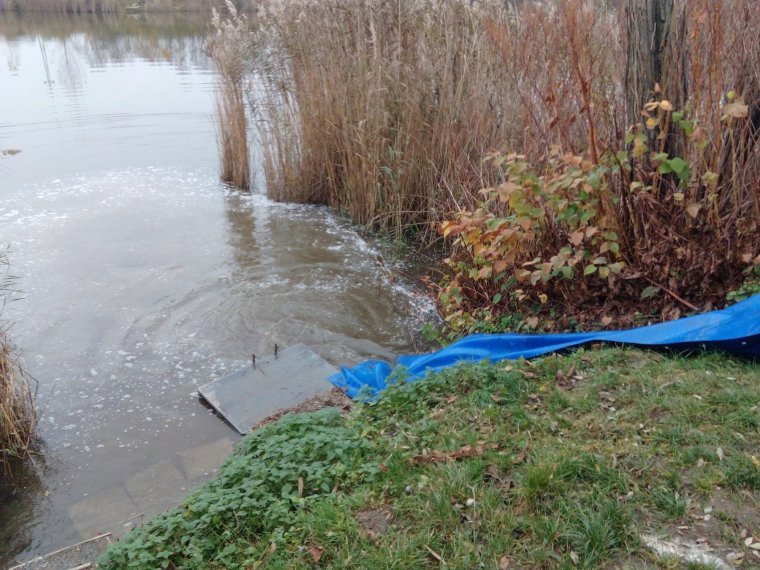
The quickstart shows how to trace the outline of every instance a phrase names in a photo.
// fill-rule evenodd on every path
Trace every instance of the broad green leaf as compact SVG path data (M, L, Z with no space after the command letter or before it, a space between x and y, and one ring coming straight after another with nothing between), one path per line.
M645 300L653 297L660 293L661 289L656 286L649 286L642 291L641 296L641 300Z

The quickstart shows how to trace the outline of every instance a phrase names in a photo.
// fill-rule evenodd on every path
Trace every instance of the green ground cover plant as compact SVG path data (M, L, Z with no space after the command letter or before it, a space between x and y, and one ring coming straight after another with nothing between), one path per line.
M191 495L180 508L156 518L113 545L100 562L100 568L518 568L679 568L679 561L649 552L642 537L656 535L692 541L745 568L760 566L752 545L760 542L760 371L757 365L715 354L678 357L618 348L591 349L524 362L464 364L408 385L399 379L377 402L357 405L346 417L333 410L289 416L248 436L215 479Z

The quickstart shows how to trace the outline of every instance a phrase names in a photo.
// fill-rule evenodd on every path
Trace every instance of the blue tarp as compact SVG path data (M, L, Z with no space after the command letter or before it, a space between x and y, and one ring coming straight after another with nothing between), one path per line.
M627 330L556 334L477 334L466 337L438 351L427 354L399 356L395 364L405 367L409 382L422 377L428 372L442 369L463 361L492 361L527 359L593 342L601 342L672 351L713 349L748 358L760 358L760 294L728 308L668 322ZM352 367L341 367L341 371L329 378L332 383L346 392L348 396L354 398L367 386L374 395L383 390L393 367L385 361L369 360Z

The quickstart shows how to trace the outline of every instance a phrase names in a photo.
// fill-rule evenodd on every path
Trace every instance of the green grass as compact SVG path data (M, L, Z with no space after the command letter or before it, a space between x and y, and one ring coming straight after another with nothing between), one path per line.
M346 418L331 410L290 416L247 437L216 479L189 497L181 508L158 517L112 546L101 562L102 568L311 568L497 568L509 561L509 568L677 568L678 564L649 554L638 538L644 533L706 538L718 553L732 549L746 554L745 569L756 561L739 536L741 529L759 537L760 505L759 365L715 355L673 358L631 350L602 349L548 357L529 363L463 365L411 384L396 384L378 402L359 405ZM361 528L359 513L392 508L392 523L381 530ZM578 375L573 389L562 388L556 380L573 367ZM463 455L463 449L471 452L447 462L429 462L432 452ZM703 517L709 505L713 516Z

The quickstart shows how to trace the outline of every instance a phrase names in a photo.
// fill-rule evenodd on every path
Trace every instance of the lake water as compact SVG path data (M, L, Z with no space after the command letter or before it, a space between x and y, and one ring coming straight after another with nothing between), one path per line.
M0 156L0 244L9 244L12 273L18 277L19 299L8 304L2 316L13 321L12 338L22 352L25 368L37 379L42 454L24 476L0 489L0 563L25 559L82 539L72 519L72 506L102 493L178 452L235 436L231 430L198 402L195 387L248 363L251 353L264 354L300 342L308 345L334 364L412 351L412 333L430 312L430 304L377 260L383 251L322 207L274 203L265 197L260 173L255 172L256 188L248 195L223 186L217 180L217 152L212 115L215 74L203 50L207 22L168 17L104 19L1 15L0 20L0 149L19 149L19 154ZM176 488L172 500L186 491Z

